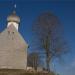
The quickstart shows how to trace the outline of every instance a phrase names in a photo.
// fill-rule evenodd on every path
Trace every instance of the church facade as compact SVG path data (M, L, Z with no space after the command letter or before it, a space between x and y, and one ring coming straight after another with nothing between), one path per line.
M27 44L21 35L18 31L18 29L20 21L20 17L17 16L15 10L12 14L7 17L7 28L5 28L5 30L0 33L0 69L26 69L27 65L27 49L28 45Z

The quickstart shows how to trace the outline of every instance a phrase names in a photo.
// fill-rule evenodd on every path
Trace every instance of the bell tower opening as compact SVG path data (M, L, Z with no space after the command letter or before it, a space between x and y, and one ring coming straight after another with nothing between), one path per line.
M13 25L16 29L18 32L18 28L19 24L15 22L8 22L7 28L8 27L11 25Z

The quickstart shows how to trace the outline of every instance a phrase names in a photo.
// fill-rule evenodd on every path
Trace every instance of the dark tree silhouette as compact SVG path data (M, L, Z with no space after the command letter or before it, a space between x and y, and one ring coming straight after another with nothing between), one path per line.
M64 40L62 36L62 29L61 24L57 16L56 17L53 13L49 12L46 12L48 13L44 13L39 16L35 21L33 24L33 30L34 36L35 36L37 37L33 40L38 40L34 42L36 43L35 44L34 47L35 45L40 47L36 47L36 50L39 50L40 53L40 50L42 54L41 55L45 54L46 58L47 71L50 71L50 61L55 57L62 57L60 56L67 52L66 42Z

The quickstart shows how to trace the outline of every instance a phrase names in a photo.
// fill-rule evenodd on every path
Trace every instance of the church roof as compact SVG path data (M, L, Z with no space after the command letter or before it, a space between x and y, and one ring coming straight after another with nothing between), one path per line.
M3 46L3 49L5 47L9 48L9 47L13 48L11 47L16 48L19 49L17 48L27 47L27 44L21 35L15 28L13 25L10 25L9 27L4 30L4 31L0 33L0 50Z

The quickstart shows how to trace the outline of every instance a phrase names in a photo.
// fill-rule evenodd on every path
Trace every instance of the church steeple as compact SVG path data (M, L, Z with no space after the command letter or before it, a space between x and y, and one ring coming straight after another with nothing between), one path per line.
M15 10L11 13L13 14L10 14L7 18L8 25L7 26L8 28L11 24L12 25L18 30L18 28L20 21L20 17L16 15L16 11ZM16 5L14 5L14 9L16 9Z

